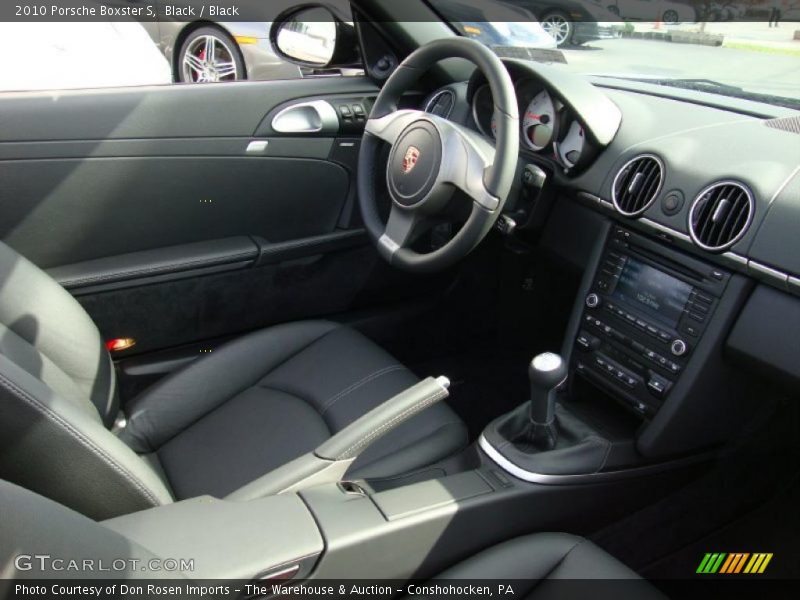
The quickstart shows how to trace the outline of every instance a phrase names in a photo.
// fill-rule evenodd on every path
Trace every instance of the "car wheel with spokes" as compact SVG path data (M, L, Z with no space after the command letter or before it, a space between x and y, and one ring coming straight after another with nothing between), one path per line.
M234 39L225 32L220 29L212 27L202 27L191 33L182 44L177 63L177 78L179 82L198 83L206 83L232 81L246 78L244 63L241 53Z
M663 13L663 22L669 25L678 23L679 19L679 15L678 15L677 11L671 9L667 10Z
M541 21L541 26L555 41L558 47L568 44L571 40L573 31L573 23L562 13L558 12L554 12L546 15Z

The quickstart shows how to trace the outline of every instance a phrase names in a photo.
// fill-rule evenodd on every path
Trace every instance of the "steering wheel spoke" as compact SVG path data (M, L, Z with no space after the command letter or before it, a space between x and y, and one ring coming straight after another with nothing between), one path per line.
M463 126L438 117L431 117L442 137L443 154L442 165L439 177L442 183L453 185L464 192L476 203L487 210L494 212L501 204L501 200L488 191L484 182L484 174L494 163L496 151L494 147L481 135Z
M418 212L402 209L392 204L391 211L383 235L378 239L379 250L382 254L389 258L396 253L399 249L404 248L411 244L421 232L422 226L422 219Z
M365 125L365 131L392 145L394 145L401 134L407 126L423 117L426 113L416 110L405 109L392 112L382 117L368 119Z

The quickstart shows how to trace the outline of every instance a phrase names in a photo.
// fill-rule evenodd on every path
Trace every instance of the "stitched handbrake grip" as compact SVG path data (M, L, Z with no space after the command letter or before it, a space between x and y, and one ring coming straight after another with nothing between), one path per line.
M371 444L400 424L426 408L448 396L449 380L445 377L429 377L395 396L356 420L318 447L314 453L322 459L336 461L354 459Z

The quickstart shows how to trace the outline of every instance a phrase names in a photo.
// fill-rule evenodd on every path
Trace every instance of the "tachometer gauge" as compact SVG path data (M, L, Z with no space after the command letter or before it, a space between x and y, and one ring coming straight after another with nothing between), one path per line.
M573 120L570 125L564 139L558 145L558 155L564 165L569 168L573 167L579 160L584 147L585 136L583 127L578 122Z
M522 136L524 143L530 148L536 151L540 151L547 147L553 139L556 122L556 112L552 98L547 91L543 90L536 95L528 106L523 117Z

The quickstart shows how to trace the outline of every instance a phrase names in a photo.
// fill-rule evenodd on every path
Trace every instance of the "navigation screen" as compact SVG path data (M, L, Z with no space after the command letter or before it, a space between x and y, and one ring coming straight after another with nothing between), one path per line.
M617 299L638 307L644 310L672 328L676 327L692 290L692 286L661 271L632 258L628 258L613 295Z

